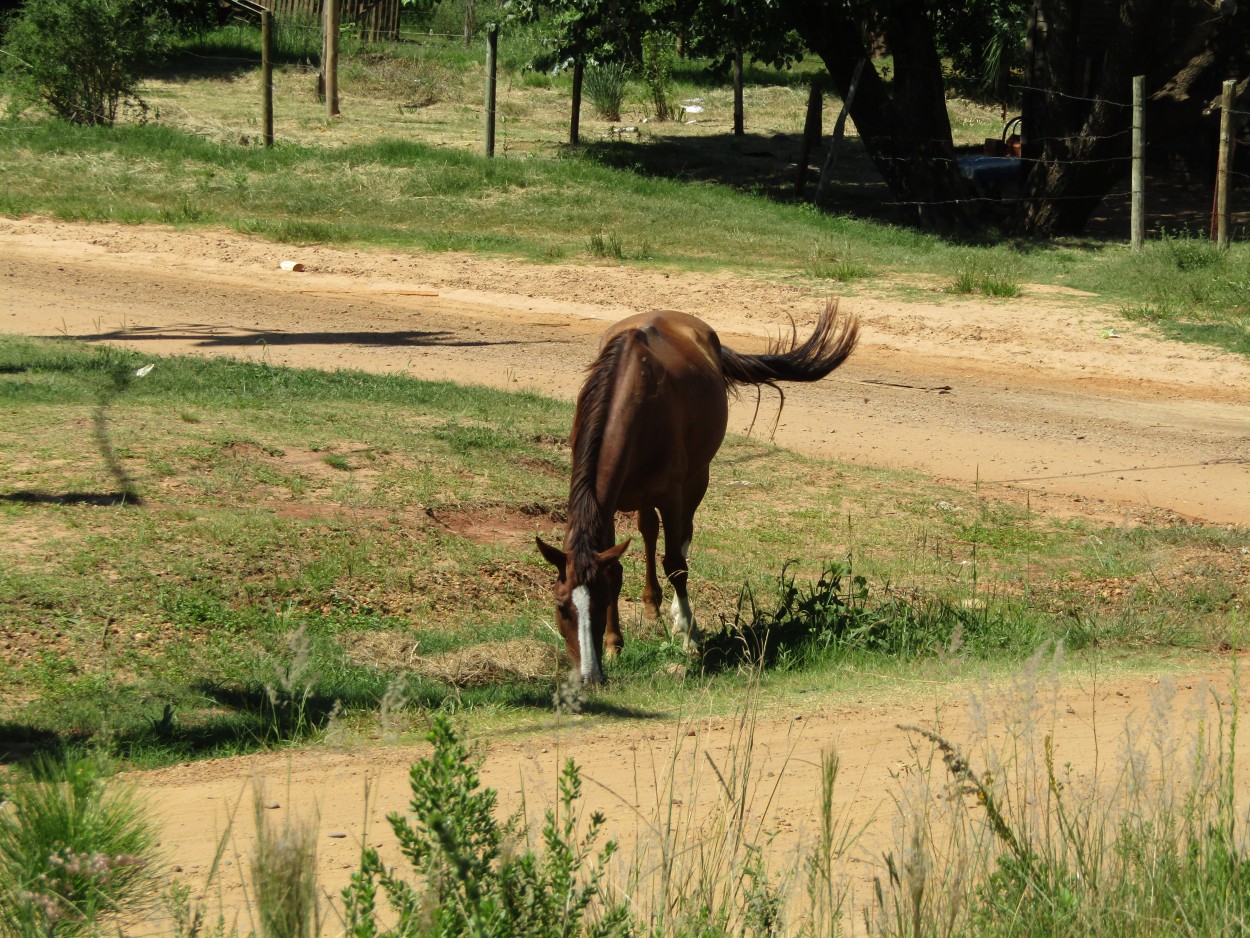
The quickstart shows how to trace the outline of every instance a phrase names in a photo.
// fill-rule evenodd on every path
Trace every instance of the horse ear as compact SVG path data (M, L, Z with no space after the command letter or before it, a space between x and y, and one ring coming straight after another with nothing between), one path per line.
M631 543L631 538L626 538L624 541L604 551L598 553L597 558L600 564L606 564L615 561L619 561Z
M562 551L544 542L540 537L536 537L536 543L539 550L542 555L546 560L557 568L561 579L565 578L567 563L567 555Z

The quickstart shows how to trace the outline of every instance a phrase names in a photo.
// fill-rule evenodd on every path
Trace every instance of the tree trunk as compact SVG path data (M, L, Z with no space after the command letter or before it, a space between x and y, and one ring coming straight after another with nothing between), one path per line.
M1215 120L1208 107L1217 96L1223 71L1245 65L1250 34L1250 9L1235 10L1231 5L1214 9L1202 0L1125 0L1119 5L1115 42L1093 44L1089 39L1095 31L1080 0L1036 0L1034 15L1042 24L1035 32L1030 85L1044 91L1032 95L1026 105L1026 129L1033 144L1024 155L1037 160L1028 176L1015 227L1024 234L1050 236L1080 233L1093 211L1129 170L1132 78L1139 74L1146 76L1148 142L1159 142L1181 134L1215 133Z
M942 70L923 0L896 0L885 22L895 64L893 95L871 63L864 71L849 113L870 157L894 196L903 219L926 229L952 234L973 232L981 227L975 212L971 185L959 175L946 107ZM872 57L862 24L847 14L842 5L793 3L790 22L811 49L824 61L844 101L848 96L856 61Z

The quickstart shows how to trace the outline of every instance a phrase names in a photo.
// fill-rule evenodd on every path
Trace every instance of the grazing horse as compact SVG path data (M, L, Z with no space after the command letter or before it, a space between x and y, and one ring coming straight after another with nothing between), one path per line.
M537 539L538 549L559 571L554 590L559 628L584 684L602 682L602 653L618 654L623 645L617 606L623 578L620 560L630 541L615 542L614 513L636 511L645 547L646 580L643 593L644 613L651 619L658 617L662 592L654 561L660 524L664 527L664 572L675 593L671 609L673 634L681 634L688 651L697 648L700 638L687 594L687 557L693 530L693 516L708 487L710 463L722 443L728 420L728 391L740 385L775 386L778 381L817 381L838 367L854 349L858 334L858 321L837 316L836 302L830 302L809 338L800 345L793 329L789 343L774 342L764 355L744 355L722 346L715 331L699 319L681 312L661 311L631 316L608 328L578 398L571 436L573 462L566 534L562 550Z

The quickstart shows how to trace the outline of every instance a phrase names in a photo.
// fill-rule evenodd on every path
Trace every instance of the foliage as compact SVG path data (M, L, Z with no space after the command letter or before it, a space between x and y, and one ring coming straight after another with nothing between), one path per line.
M605 120L614 122L621 120L621 109L628 86L628 71L624 64L619 62L597 62L586 68L583 89L599 116Z
M652 31L645 34L642 43L641 80L646 88L652 115L656 120L665 121L677 116L677 107L670 101L672 80L672 69L675 58L673 38L670 34Z
M1148 727L1127 726L1122 752L1081 777L1057 761L1058 742L1037 710L1052 688L1017 689L1011 717L988 720L1007 741L1000 751L983 740L985 768L977 772L966 754L935 731L912 726L900 728L931 741L950 779L946 787L929 778L899 803L900 810L916 818L901 864L888 854L889 892L878 884L879 934L886 936L945 933L995 936L1031 935L1221 935L1250 914L1250 857L1237 831L1246 822L1236 798L1235 751L1239 708L1235 674L1231 701L1216 698L1172 725L1170 691L1161 688L1149 705ZM1215 711L1215 732L1207 719Z
M45 761L36 765L36 779L15 784L7 794L10 803L0 808L0 935L71 935L94 931L101 915L126 908L145 896L154 874L155 831L145 812L128 789L106 784L99 761L85 759L62 764Z
M434 752L411 767L411 818L395 812L388 817L403 853L425 886L420 889L383 865L375 848L365 848L359 870L343 893L348 933L354 936L535 936L604 936L630 934L630 919L625 907L604 901L599 883L616 846L611 840L595 855L591 854L604 822L602 814L593 814L584 834L579 838L580 819L575 809L582 785L577 767L570 759L560 777L558 807L547 811L541 837L544 847L541 854L524 844L526 828L517 818L501 826L495 818L496 791L481 788L473 758L445 715L436 715L428 737ZM377 905L379 888L398 917L392 930L381 927Z
M1005 103L1019 101L1019 90L1012 87L1012 74L1024 66L1026 27L1031 4L1022 0L980 0L972 4L941 9L935 19L935 33L939 48L950 58L952 70L969 81L977 88Z
M144 107L135 90L141 73L163 57L172 39L172 25L164 10L141 0L29 0L10 26L0 58L0 68L14 92L10 107L17 113L39 100L65 121L87 125L113 125L124 105Z

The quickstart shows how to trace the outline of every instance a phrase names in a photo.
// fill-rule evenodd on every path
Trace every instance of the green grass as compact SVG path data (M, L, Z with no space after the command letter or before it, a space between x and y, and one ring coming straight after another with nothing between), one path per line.
M555 669L452 686L438 669L413 671L413 651L424 662L517 641L555 654L547 568L533 547L533 534L558 541L568 476L568 405L531 395L349 372L324 373L200 358L151 359L103 346L6 338L0 341L0 407L10 414L0 434L0 520L11 533L0 557L0 617L12 636L0 664L4 735L39 750L102 744L133 764L147 765L319 738L332 724L349 733L373 720L385 695L399 693L410 712L469 709L488 722L523 723L551 708ZM687 681L705 681L724 707L746 686L737 664L764 660L779 693L816 673L833 686L848 669L904 673L956 648L975 660L1009 662L1056 638L1085 649L1210 648L1224 642L1240 607L1231 534L1201 527L1122 531L1048 520L1018 508L933 487L921 478L804 458L752 441L731 437L715 463L712 488L698 518L692 596L711 645L702 675L657 623L642 622L632 602L623 606L627 650L609 669L610 688L585 703L601 715L656 715L679 703ZM626 553L626 598L640 592L641 553ZM477 520L513 526L515 536L474 536ZM967 501L957 513L933 506Z

